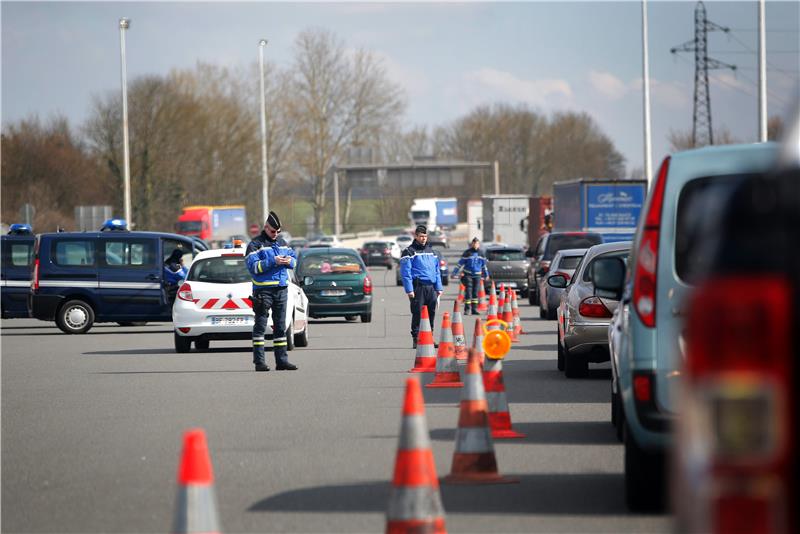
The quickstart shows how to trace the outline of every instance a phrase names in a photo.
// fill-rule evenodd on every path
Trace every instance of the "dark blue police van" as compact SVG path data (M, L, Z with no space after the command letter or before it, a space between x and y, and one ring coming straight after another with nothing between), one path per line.
M185 265L190 264L195 252L191 238L175 234L125 230L123 221L114 220L106 223L103 228L111 231L46 233L38 235L35 243L33 271L28 306L32 317L47 321L55 321L58 327L67 334L78 334L87 332L95 322L115 322L125 324L152 321L171 321L171 303L163 277L164 262L176 248L183 251Z
M31 227L26 224L12 224L8 234L0 236L0 317L5 318L23 318L29 316L27 302L31 281L31 271L33 260L33 252L35 239Z

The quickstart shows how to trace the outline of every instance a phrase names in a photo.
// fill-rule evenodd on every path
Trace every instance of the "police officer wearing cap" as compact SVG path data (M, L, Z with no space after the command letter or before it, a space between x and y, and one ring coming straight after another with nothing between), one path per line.
M434 320L438 297L443 291L438 257L427 243L427 228L423 225L418 225L415 231L415 241L403 251L400 260L400 271L405 292L409 298L412 316L411 333L413 340L413 347L416 348L422 307L427 305L432 331L434 327Z
M465 314L479 315L478 306L478 290L481 278L488 278L487 261L480 248L480 241L476 236L472 241L470 247L465 250L458 262L462 270L462 281L465 287Z
M272 310L273 328L273 347L277 370L296 370L298 367L288 362L286 333L283 329L286 315L289 275L287 270L296 267L296 255L292 249L278 244L281 223L276 213L270 211L262 232L249 243L246 252L246 263L252 279L252 300L255 319L252 336L253 344L253 361L256 371L270 371L265 359L265 335L269 311Z

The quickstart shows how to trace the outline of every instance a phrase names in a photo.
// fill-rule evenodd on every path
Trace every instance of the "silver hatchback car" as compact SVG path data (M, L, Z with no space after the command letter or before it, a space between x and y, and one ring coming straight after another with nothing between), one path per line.
M568 283L588 248L581 248L579 249L567 249L558 251L552 261L551 267L549 272L550 274L541 280L539 290L539 316L543 319L556 319L556 313L561 297L565 289L558 288L549 286L546 281L550 276L559 275L564 275Z
M588 362L601 363L609 360L608 335L608 327L614 311L619 304L619 296L614 298L596 290L592 278L594 264L599 260L606 258L620 258L626 260L630 252L632 242L618 242L596 245L588 249L567 286L565 277L554 275L547 279L551 287L566 287L557 311L558 327L558 370L564 370L568 378L583 376L588 369Z

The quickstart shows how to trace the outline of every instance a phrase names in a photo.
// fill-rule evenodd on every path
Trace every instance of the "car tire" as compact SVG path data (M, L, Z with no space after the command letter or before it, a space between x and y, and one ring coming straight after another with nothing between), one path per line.
M372 320L372 316L371 311L370 313L364 314L363 314L360 316L362 324L363 323L370 323Z
M569 350L565 347L563 347L564 361L564 367L566 378L579 378L585 376L588 370L588 362L584 359L576 355L570 355Z
M190 352L192 337L181 336L174 332L174 345L176 353L186 353Z
M209 350L210 346L210 341L207 339L200 338L196 338L194 342L195 347L198 351L205 352Z
M615 428L615 435L620 443L624 442L624 417L623 410L619 393L612 393L612 399L611 403L612 407L612 423Z
M539 318L541 319L545 319L546 317L546 310L544 310L540 305L539 307Z
M294 328L293 324L294 320L292 317L292 322L289 327L286 331L285 334L287 342L287 351L292 351L295 349L294 336Z
M307 347L309 343L309 324L307 320L305 327L301 333L294 335L294 343L296 347Z
M91 305L84 301L79 299L76 299L65 302L59 309L56 315L56 323L59 329L66 334L82 334L88 332L93 325L95 318L95 314Z
M442 284L443 286L447 286L449 285L449 281L448 277L444 276L442 276Z
M402 286L403 284L401 279L396 279L396 286Z
M387 264L387 266L386 264L387 270L392 270L392 266L391 264Z
M626 423L624 431L625 464L625 489L626 503L630 511L637 512L654 512L661 511L664 507L666 495L666 484L665 457L663 453L647 451L641 448L634 439Z
M564 350L560 341L560 339L557 339L557 367L558 371L564 371L565 364L564 361L565 360L564 355ZM558 338L558 333L557 336Z
M528 297L529 305L533 306L537 305L537 303L533 290L529 290L528 295Z
M554 309L552 310L548 308L546 314L546 318L549 320L555 320L557 317L557 310Z
M351 322L355 321L358 319L358 315L349 315L345 316L345 318L346 321Z

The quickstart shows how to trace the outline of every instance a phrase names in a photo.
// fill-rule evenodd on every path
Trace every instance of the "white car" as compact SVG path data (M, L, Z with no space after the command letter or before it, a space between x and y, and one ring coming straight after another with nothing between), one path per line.
M244 259L245 247L202 251L195 257L186 279L179 289L172 309L175 351L181 353L188 352L193 341L197 350L208 350L211 340L251 340L254 321L254 314L251 301L252 283ZM287 336L288 350L293 350L295 346L303 347L308 345L308 300L302 289L293 281L294 273L290 270L291 278L288 288L286 321L284 326ZM265 338L272 338L272 317L270 312Z
M407 235L400 235L395 240L399 248L401 253L406 248L411 245L414 240L413 236ZM399 256L398 259L399 262Z

